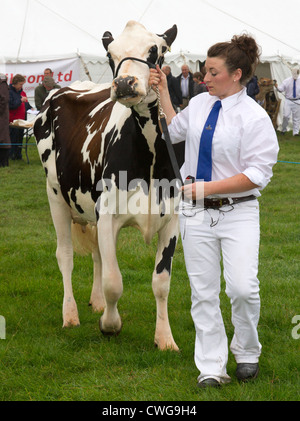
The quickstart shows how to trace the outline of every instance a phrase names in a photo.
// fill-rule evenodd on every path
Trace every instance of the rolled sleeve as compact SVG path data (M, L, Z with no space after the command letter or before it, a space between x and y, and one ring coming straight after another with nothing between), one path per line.
M273 173L272 169L277 160L279 149L277 137L270 118L267 116L255 121L255 124L249 123L245 130L244 138L242 143L243 147L242 155L243 159L242 165L245 169L241 172L245 175L255 184L259 187L260 190L264 189L271 180Z

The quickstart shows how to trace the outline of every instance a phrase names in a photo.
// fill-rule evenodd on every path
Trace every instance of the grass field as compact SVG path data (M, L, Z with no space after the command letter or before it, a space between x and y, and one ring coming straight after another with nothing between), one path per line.
M154 240L150 246L145 245L139 232L129 228L122 230L118 244L118 257L124 284L124 292L118 306L123 322L123 328L120 336L110 339L102 336L98 327L99 315L93 313L88 305L92 278L92 263L90 258L76 256L73 277L74 296L77 302L81 324L78 328L62 329L62 309L63 287L55 255L56 241L45 190L45 177L35 146L30 146L29 154L30 162L11 162L9 168L0 168L0 315L6 320L6 339L0 339L0 401L7 401L251 401L290 401L299 400L300 339L296 339L292 332L300 333L300 329L292 322L293 316L300 315L299 296L299 277L300 273L299 252L300 229L299 218L300 165L280 162L274 168L274 177L260 198L261 214L261 241L259 274L262 305L259 333L263 348L260 363L260 375L255 383L239 384L235 377L235 362L233 356L229 355L228 372L233 381L219 390L199 390L196 386L197 371L193 359L195 333L190 314L190 289L185 269L181 241L176 249L169 300L169 316L174 338L180 349L179 353L158 351L154 346L154 334L156 310L151 284L156 244ZM279 136L280 149L279 160L283 161L300 162L300 140L289 135ZM224 320L229 340L234 335L230 319L230 303L224 292L224 282L222 281L221 301Z

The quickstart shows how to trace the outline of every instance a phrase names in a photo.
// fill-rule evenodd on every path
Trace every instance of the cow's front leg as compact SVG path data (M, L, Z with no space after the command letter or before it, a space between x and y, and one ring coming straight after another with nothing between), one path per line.
M104 312L100 320L100 329L103 334L110 335L114 335L120 332L122 325L121 319L117 308L117 304L123 292L123 288L122 277L119 268L116 255L116 246L117 236L119 231L117 221L114 215L105 214L100 216L97 226L98 226L98 240L102 263L102 284L106 305Z
M169 322L168 313L168 298L170 286L171 269L172 265L172 260L179 234L178 221L177 215L174 215L172 219L158 234L158 247L156 257L155 267L152 279L152 286L154 295L156 300L157 312L155 336L155 343L159 349L164 350L169 349L177 351L180 350L174 341Z
M73 267L73 250L71 234L71 217L70 210L61 195L60 191L54 192L47 182L47 191L52 218L56 232L57 238L57 245L56 254L57 260L63 279L64 290L63 307L63 327L76 326L80 325L77 307L73 294L72 285L72 279L71 279Z

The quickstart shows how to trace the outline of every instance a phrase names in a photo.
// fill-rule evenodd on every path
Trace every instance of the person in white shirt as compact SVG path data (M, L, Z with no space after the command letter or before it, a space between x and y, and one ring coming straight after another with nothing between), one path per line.
M285 94L285 101L283 113L282 134L284 134L287 130L288 123L291 116L292 116L293 128L293 136L299 136L300 124L300 82L299 75L300 71L299 68L293 68L292 71L292 77L287 78L281 83L279 87L275 85L278 91Z
M194 95L194 83L193 78L188 65L184 64L181 68L181 74L176 78L179 84L179 85L181 92L182 98L182 102L180 105L181 110L182 110L188 105L189 101Z
M248 35L233 36L230 42L218 43L210 48L207 53L205 82L209 91L191 99L187 108L176 115L169 100L165 78L159 68L150 70L149 84L159 89L162 107L165 113L172 143L186 140L184 166L180 169L184 180L188 176L196 177L196 182L182 186L185 200L197 200L196 205L190 205L183 200L180 226L186 266L191 285L192 297L191 312L196 330L195 353L195 363L200 372L197 383L199 387L217 387L230 381L226 368L228 356L228 345L219 302L221 268L220 261L222 255L227 294L231 301L234 333L230 348L237 362L236 376L241 382L257 377L259 369L258 363L261 350L257 329L260 311L259 281L257 277L260 233L258 198L262 189L268 184L272 176L272 167L276 163L279 148L276 134L271 121L265 110L247 95L245 85L252 77L259 59L259 49L254 39ZM205 130L213 134L211 150L212 160L209 179L199 179L198 172L205 164L198 165L198 158L201 154L200 140ZM206 121L215 103L221 104L214 134L212 125Z

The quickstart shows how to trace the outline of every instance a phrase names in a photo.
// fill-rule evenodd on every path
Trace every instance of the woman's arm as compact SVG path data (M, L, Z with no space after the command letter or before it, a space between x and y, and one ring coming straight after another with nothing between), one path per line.
M202 182L201 181L186 185L181 187L184 192L184 195L188 198L195 200L199 200L210 195L219 194L234 193L238 193L250 190L259 187L251 182L249 178L241 173L234 176L224 179L216 181Z

